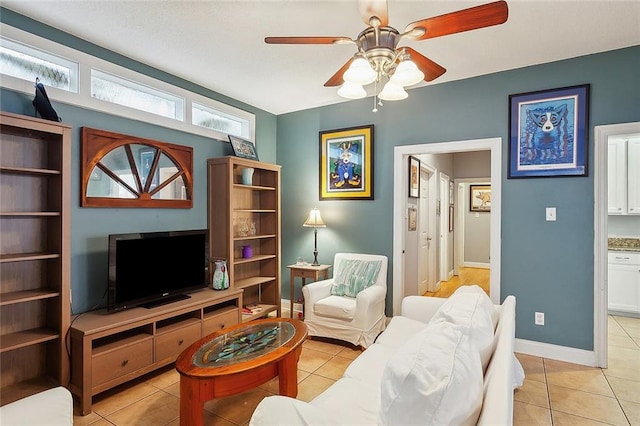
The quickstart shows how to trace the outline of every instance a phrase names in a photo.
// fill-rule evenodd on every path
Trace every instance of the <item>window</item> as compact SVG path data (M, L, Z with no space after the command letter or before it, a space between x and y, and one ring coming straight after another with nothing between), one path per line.
M249 138L249 120L240 118L194 102L192 105L192 124L211 129L224 133L245 138Z
M38 77L45 86L55 87L63 90L77 93L78 89L78 64L68 60L24 45L1 37L0 40L0 73L20 79L32 82Z
M184 99L174 95L131 81L126 80L117 76L93 69L91 71L91 97L100 100L121 105L173 119L183 121Z

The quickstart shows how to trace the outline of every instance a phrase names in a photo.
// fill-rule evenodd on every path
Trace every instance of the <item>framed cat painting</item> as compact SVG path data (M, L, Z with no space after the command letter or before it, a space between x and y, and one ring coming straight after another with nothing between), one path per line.
M588 140L589 96L590 84L555 89L509 95L509 157L508 178L524 178L570 176L588 176Z

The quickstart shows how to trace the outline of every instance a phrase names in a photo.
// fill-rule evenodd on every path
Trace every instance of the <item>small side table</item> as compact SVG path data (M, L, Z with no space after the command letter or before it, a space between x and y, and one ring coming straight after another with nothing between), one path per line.
M302 279L302 286L306 285L306 278L312 278L315 282L322 278L323 279L329 279L328 272L332 265L303 265L293 264L286 267L290 269L290 317L293 318L293 302L295 293L295 278L298 277Z

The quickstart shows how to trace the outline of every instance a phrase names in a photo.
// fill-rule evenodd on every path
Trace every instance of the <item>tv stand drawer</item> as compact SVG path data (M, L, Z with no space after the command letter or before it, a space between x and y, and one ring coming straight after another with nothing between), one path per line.
M208 335L226 328L239 323L238 319L239 315L239 308L236 308L228 310L206 317L205 316L203 327L203 336L208 336Z
M93 386L98 386L109 381L125 375L147 366L153 364L153 342L151 336L143 341L111 351L95 356L93 360L92 373L92 380Z
M190 345L201 338L201 324L198 322L176 330L160 335L155 339L156 357L156 362L162 362L166 361L170 362L174 361L180 353Z

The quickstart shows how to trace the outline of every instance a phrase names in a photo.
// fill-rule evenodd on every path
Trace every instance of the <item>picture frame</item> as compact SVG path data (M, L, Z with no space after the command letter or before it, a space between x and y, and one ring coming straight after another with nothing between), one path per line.
M418 198L420 189L420 161L417 157L409 156L408 179L408 198Z
M455 206L451 205L449 207L449 218L448 225L449 223L448 230L449 232L453 232L454 228L454 207Z
M491 185L470 185L469 190L469 204L471 212L491 212Z
M146 188L146 182L152 169L156 154L157 149L142 149L139 153L140 159L140 163L141 171L140 176L142 179L142 186ZM154 189L158 186L159 182L159 168L157 165L153 174L152 181L148 189L150 191Z
M229 135L229 140L231 145L233 149L234 155L237 157L250 159L254 160L259 161L259 159L255 147L254 143L250 141L233 135Z
M374 200L374 172L373 168L374 140L374 126L372 125L324 131L319 132L320 153L319 182L319 200Z
M417 229L417 210L416 206L409 206L408 209L408 231L416 231Z
M586 84L561 88L509 95L509 157L508 178L526 178L572 176L588 176L588 129L590 84Z
M454 183L453 181L449 181L449 205L452 206L454 205Z

